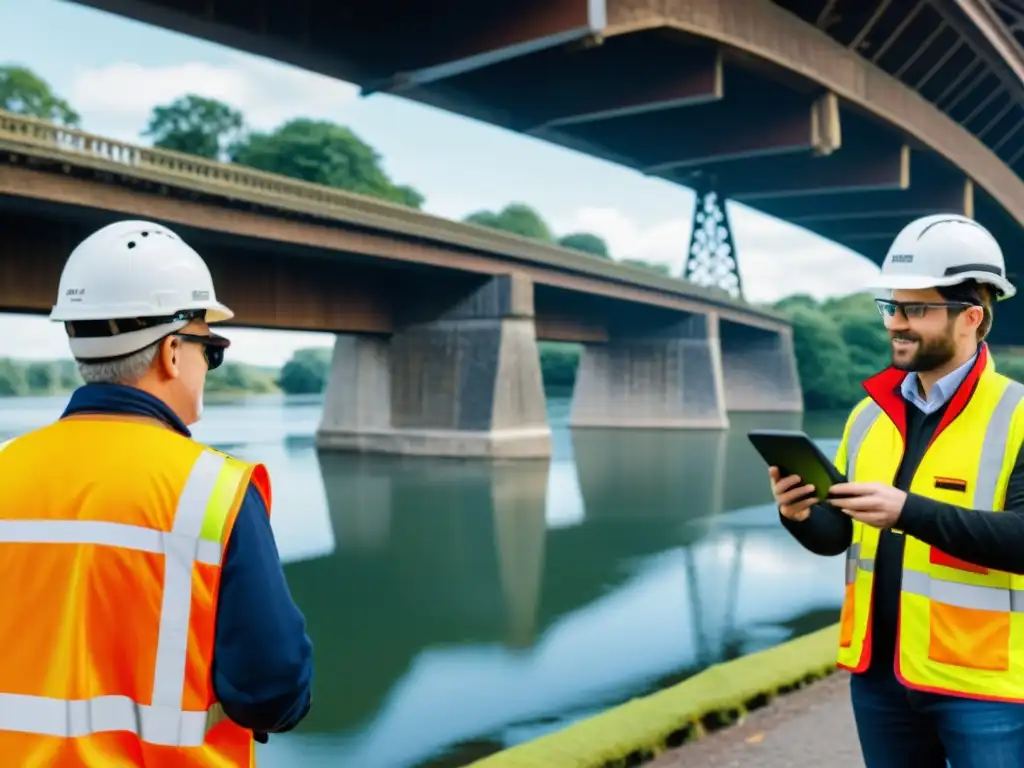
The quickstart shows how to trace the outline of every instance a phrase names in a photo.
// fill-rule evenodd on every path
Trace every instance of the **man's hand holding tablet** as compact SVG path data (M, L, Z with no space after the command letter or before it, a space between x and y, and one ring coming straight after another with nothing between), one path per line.
M787 518L799 522L807 519L811 512L811 507L822 500L816 497L814 484L803 484L799 475L788 475L783 477L778 467L770 466L768 471L772 487L772 493L782 515Z

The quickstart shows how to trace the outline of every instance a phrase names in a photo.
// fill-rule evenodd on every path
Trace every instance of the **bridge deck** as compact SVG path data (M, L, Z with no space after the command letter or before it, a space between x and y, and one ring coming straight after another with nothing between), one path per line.
M768 706L751 714L744 722L667 753L649 764L646 768L682 768L692 766L714 766L718 768L819 768L826 765L841 768L859 768L863 766L849 699L849 679L847 673L835 673L825 680L793 693L781 697Z
M232 234L271 238L273 226L263 226L263 233L241 232L235 224L255 211L282 222L277 228L283 233L294 222L327 225L351 236L333 239L343 251L389 260L485 274L520 271L532 278L536 284L584 294L688 312L715 310L727 320L773 330L788 328L788 321L777 312L734 299L721 289L706 287L644 269L480 226L457 222L372 198L256 170L159 149L138 146L0 111L0 200L20 198L47 203L100 207L103 199L112 200L119 189L145 193L151 200L184 200L193 210L177 223ZM45 170L56 181L30 180L25 169ZM107 209L137 215L123 203L108 203ZM316 246L298 236L292 242ZM198 224L197 214L208 224Z

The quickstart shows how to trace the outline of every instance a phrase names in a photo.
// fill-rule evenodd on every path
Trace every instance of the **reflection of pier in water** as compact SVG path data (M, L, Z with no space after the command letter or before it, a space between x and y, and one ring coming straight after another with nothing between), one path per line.
M573 435L573 451L585 515L577 525L549 530L545 508L549 474L548 462L485 463L326 454L319 457L338 550L332 556L285 565L291 588L305 609L317 650L317 705L301 730L323 732L359 730L395 696L399 682L415 672L423 654L494 647L527 648L551 629L565 625L636 577L650 556L677 549L687 560L690 612L677 603L663 606L666 613L686 616L696 636L692 668L737 651L729 610L738 602L743 539L748 528L777 527L775 518L715 529L716 546L733 539L729 578L721 579L719 563L710 577L726 584L724 592L714 585L707 595L693 546L706 537L721 510L766 503L768 496L765 468L746 440L744 424L795 428L800 415L743 415L729 432L587 431ZM726 612L720 633L705 631L711 609Z

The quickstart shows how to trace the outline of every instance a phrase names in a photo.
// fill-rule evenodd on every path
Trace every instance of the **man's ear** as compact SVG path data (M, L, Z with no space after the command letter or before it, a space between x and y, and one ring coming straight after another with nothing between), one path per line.
M970 330L977 331L984 321L985 315L985 311L983 307L975 306L971 306L964 311L964 314L968 316Z
M180 370L178 366L179 360L178 356L180 349L180 340L174 336L169 336L161 340L158 356L160 360L163 375L170 379L177 378L180 374Z

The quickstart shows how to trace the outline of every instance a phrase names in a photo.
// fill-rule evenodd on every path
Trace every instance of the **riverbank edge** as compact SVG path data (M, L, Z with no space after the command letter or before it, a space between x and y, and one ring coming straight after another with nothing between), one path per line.
M715 665L673 686L649 695L637 698L555 732L497 753L471 764L472 768L621 768L640 765L671 749L738 721L749 711L762 707L776 697L805 686L834 672L838 645L838 623L765 650Z

